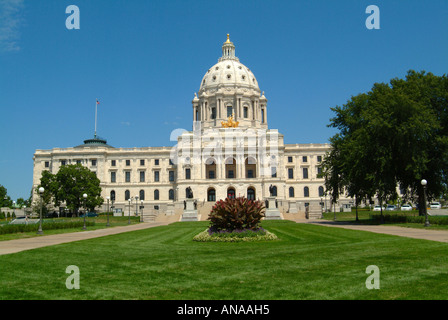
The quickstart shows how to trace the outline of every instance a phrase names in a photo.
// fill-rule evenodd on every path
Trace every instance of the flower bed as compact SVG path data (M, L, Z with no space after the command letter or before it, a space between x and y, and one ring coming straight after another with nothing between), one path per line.
M256 230L242 229L244 230L223 231L224 230L217 231L213 231L210 227L194 237L193 240L200 242L243 242L260 241L277 240L278 238L276 235L262 228Z

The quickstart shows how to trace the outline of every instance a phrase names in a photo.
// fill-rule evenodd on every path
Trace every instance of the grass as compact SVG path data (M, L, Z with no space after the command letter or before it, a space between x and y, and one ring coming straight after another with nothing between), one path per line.
M366 232L284 221L263 221L262 227L276 234L279 241L226 243L220 242L196 242L191 239L208 226L208 222L179 222L163 226L0 256L0 300L14 299L77 299L81 300L116 299L156 299L160 300L209 299L267 300L366 299L448 299L448 244ZM68 276L65 272L68 265L77 265L80 271L80 290L69 290L64 286ZM367 290L365 284L368 275L365 269L370 265L377 265L380 271L380 290Z

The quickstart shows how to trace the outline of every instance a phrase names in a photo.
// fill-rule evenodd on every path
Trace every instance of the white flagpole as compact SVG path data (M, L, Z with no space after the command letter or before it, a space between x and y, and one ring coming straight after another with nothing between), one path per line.
M94 137L96 140L97 126L97 110L98 100L97 98L95 105L95 132Z

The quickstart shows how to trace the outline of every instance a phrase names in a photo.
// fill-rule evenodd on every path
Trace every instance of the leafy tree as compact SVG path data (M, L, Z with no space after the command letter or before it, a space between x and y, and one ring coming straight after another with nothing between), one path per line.
M93 211L95 207L102 205L104 200L101 196L100 180L97 178L96 174L80 164L68 165L61 167L59 171L54 175L47 171L44 171L41 180L41 184L45 189L43 197L44 201L53 202L57 208L63 201L69 209L78 213L80 207L84 207L84 202L83 195L85 192L88 196L85 204L88 209Z
M423 190L420 182L423 177L428 181L428 198L439 196L447 186L448 154L448 82L446 76L437 77L430 73L409 71L406 79L392 79L390 84L376 83L368 93L363 93L353 97L341 107L331 108L336 113L329 126L339 129L339 133L330 139L332 147L322 165L327 189L332 195L332 202L343 192L356 199L356 203L377 196L381 204L385 201L397 199L397 185L406 190L405 198L416 199L422 204L423 198Z

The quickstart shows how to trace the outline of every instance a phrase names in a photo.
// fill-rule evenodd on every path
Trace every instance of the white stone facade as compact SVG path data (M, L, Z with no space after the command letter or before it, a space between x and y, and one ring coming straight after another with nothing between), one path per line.
M193 117L193 130L179 135L177 147L115 148L108 146L105 141L98 139L86 140L84 145L66 149L36 150L34 157L33 186L38 187L43 169L56 173L63 164L81 163L96 173L101 182L103 198L115 196L115 207L128 211L128 198L138 196L139 206L142 199L146 210L155 208L161 211L182 208L186 195L186 188L190 187L200 207L204 207L228 196L243 196L263 200L270 195L269 186L276 186L276 196L284 213L291 207L303 212L305 205L326 200L329 209L329 198L324 196L324 180L318 177L321 162L329 148L330 144L284 144L283 135L276 130L268 128L268 100L260 90L254 74L235 57L235 45L228 39L223 45L223 55L215 65L209 69L203 78L198 92L192 101ZM224 128L222 123L227 121L230 114L238 123L238 127Z

